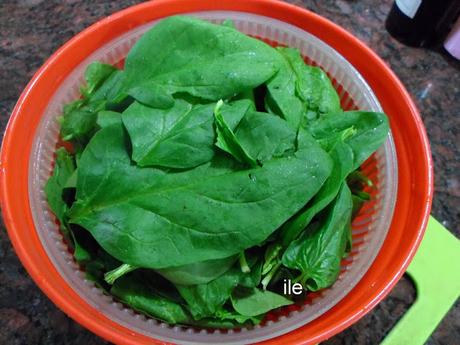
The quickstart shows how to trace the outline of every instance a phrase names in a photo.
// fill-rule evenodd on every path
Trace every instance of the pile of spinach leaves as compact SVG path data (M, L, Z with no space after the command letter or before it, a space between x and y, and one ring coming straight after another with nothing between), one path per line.
M280 283L286 278L301 282L307 290L314 291L331 286L338 277L341 260L351 248L351 219L368 196L362 189L369 182L358 167L382 144L389 131L385 114L363 111L342 111L338 96L327 75L319 68L306 65L296 49L273 47L239 32L229 23L218 25L187 17L176 16L164 20L143 35L127 56L123 70L98 62L89 65L85 73L86 83L81 89L81 98L65 106L60 120L62 140L71 143L72 151L61 147L56 151L54 171L45 188L49 203L69 244L73 247L75 258L90 279L107 292L137 310L172 324L230 328L259 323L268 311L294 302L294 297L281 295Z

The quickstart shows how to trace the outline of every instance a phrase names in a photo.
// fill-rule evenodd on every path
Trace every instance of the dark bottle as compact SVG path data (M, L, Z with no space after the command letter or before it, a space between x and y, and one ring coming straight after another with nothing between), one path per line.
M386 28L390 34L402 43L413 46L434 46L442 42L460 13L460 0L396 0L394 3L386 21Z

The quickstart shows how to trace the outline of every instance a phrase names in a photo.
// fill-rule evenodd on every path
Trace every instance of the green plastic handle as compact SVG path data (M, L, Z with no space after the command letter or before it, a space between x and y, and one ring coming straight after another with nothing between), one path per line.
M381 345L423 345L460 295L460 241L431 216L426 231L419 249L407 271L415 284L417 295L415 302L383 341Z

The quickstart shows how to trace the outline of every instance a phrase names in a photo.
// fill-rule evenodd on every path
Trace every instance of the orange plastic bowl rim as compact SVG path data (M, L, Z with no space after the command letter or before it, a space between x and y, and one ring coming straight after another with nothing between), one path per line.
M33 279L54 303L72 318L101 337L118 344L164 344L164 342L134 332L110 320L75 293L59 274L47 256L36 232L29 204L28 179L30 153L35 133L48 101L63 80L76 66L101 45L135 27L156 19L180 13L215 10L227 10L253 13L277 19L298 27L316 36L334 48L356 68L370 85L389 117L396 148L398 163L398 192L394 215L387 237L378 255L369 270L351 292L334 307L317 319L289 333L263 342L265 344L314 344L330 337L357 321L385 297L407 268L422 238L429 216L433 194L433 169L428 139L418 111L404 87L395 75L375 53L351 34L328 20L313 13L286 3L270 0L225 0L221 1L203 0L158 0L134 6L105 18L77 35L54 53L38 71L24 90L12 113L4 136L0 160L0 195L3 218L16 253Z

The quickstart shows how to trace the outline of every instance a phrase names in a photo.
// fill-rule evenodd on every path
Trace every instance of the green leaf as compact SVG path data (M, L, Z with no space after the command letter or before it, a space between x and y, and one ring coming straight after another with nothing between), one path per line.
M349 145L339 140L329 153L333 163L333 168L331 174L319 191L305 207L281 227L281 240L284 246L288 246L307 226L315 216L333 201L347 176L353 169L353 152Z
M267 290L262 290L255 288L251 289L239 289L234 292L231 297L232 305L239 314L246 316L257 316L279 307L292 304L294 302L283 296Z
M255 316L247 316L239 314L238 312L226 310L227 309L222 308L216 312L216 317L217 317L224 320L232 320L236 322L241 325L248 324L248 321L255 325L259 324L263 319L264 318L264 314Z
M205 284L217 278L230 269L237 259L236 255L225 258L209 260L180 266L161 269L158 269L157 272L170 281L175 284L188 285Z
M225 105L221 99L216 105L214 111L215 121L216 125L217 139L216 146L233 156L236 160L253 168L258 166L256 161L245 149L237 139L235 134L230 126L226 121L220 109Z
M131 88L127 91L129 95L141 103L154 108L165 109L169 109L174 105L175 101L171 94L167 92L167 90L165 87L154 82L147 82L145 83Z
M134 309L171 324L187 324L201 327L214 328L235 328L240 323L245 323L246 321L261 322L256 318L240 317L235 313L219 308L212 317L197 319L193 319L187 310L182 304L183 302L179 300L171 289L175 289L171 286L164 286L160 288L158 280L149 272L142 271L137 271L133 274L129 274L118 279L111 288L110 293Z
M182 100L176 100L171 108L165 109L150 108L139 103L135 102L123 112L122 119L131 139L133 152L132 159L140 166L159 166L175 168L191 168L210 161L214 155L214 143L215 137L213 129L213 104L201 105L192 105ZM148 128L148 135L145 134Z
M387 137L389 130L389 126L387 117L384 113L361 111L349 111L347 112L338 112L327 114L311 124L308 129L315 139L319 141L331 138L337 138L337 133L342 137L342 133L348 129L353 128L352 132L345 136L344 142L349 145L352 150L354 155L353 166L353 170L357 169L365 160L383 144Z
M117 70L114 66L96 61L92 63L86 68L85 73L86 87L82 89L82 93L87 97L94 93L94 91L98 89L102 84L106 80Z
M122 120L121 119L121 114L117 112L112 111L102 110L97 113L97 117L96 122L98 126L102 128L105 127L115 124L120 124Z
M243 99L238 100L234 100L228 103L223 103L218 110L221 114L224 119L226 124L233 132L236 128L240 123L243 118L250 110L254 110L254 106L253 102L249 99Z
M125 105L129 104L130 100L123 96L121 100L114 99L121 91L123 72L110 65L103 64L96 62L89 65L85 73L85 77L87 81L87 87L82 89L83 98L63 107L64 114L61 119L61 136L63 140L70 141L74 144L76 151L80 151L87 143L91 137L98 129L98 113L107 110L122 110Z
M61 124L61 137L66 141L74 140L75 139L83 141L87 139L94 130L95 128L97 118L97 114L88 110L84 109L78 109L64 115L63 120Z
M231 319L224 319L208 318L204 318L206 319L196 320L190 321L189 324L200 327L205 328L209 328L228 329L232 329L237 327L240 326Z
M76 100L64 105L63 108L63 112L64 114L69 113L80 108L86 104L86 100L84 99L79 99L77 100ZM61 116L60 121L64 120L63 119Z
M74 249L73 255L76 261L81 264L86 263L92 259L92 256L90 251L78 241L72 229L69 229L70 234L72 238Z
M140 279L136 279L129 275L125 275L116 281L109 292L125 303L129 305L134 309L145 313L171 324L183 323L184 324L189 323L190 317L181 305L158 295L154 289Z
M208 260L229 257L261 242L311 199L317 192L331 172L330 157L319 147L314 145L289 157L269 160L262 168L241 170L231 165L228 159L218 156L209 163L184 172L168 173L158 169L138 167L132 164L126 148L126 137L121 126L114 125L102 129L95 135L84 151L79 162L79 175L77 187L77 200L70 211L71 222L78 224L89 230L105 250L124 263L156 269L183 265Z
M104 100L98 100L96 101L91 101L78 108L71 108L68 112L64 113L61 124L61 131L60 133L63 140L68 141L74 141L82 143L86 143L95 132L97 129L96 124L98 112L105 109L106 104Z
M274 157L281 157L287 150L293 152L296 136L295 131L290 128L286 121L274 115L249 110L249 106L242 109L239 116L237 111L228 111L229 106L222 103L218 102L215 109L216 131L217 129L217 146L223 150L229 153L239 161L248 165L254 167Z
M64 190L67 186L69 180L73 175L76 169L74 159L65 148L61 147L56 150L56 155L54 168L52 176L48 180L45 186L44 190L47 197L48 203L49 206L57 218L60 222L62 227L64 224L64 215L68 208L66 203L63 198L63 194Z
M174 16L163 20L143 35L130 51L126 59L125 67L126 77L124 86L126 91L147 85L144 90L152 89L152 95L159 87L171 95L180 92L188 93L194 96L213 101L230 98L244 90L253 88L265 82L277 71L281 62L279 56L273 48L261 41L247 36L232 28L225 26L212 24L198 19L188 17ZM144 93L144 102L148 97ZM160 107L157 101L155 106Z
M102 100L106 101L106 106L107 110L111 110L121 112L128 106L132 103L133 99L123 92L123 84L125 76L124 71L118 70L112 73L96 91L90 97L91 101L98 101Z
M240 276L240 278L239 285L244 287L251 288L258 286L261 280L262 264L262 260L258 260L258 258L253 256L248 259L248 263L250 267L250 272L246 273L242 272Z
M344 255L346 248L353 204L352 203L351 193L346 183L343 183L339 192L335 200L325 211L324 215L318 223L314 223L297 239L292 242L285 252L282 258L282 263L289 268L301 271L301 275L299 279L303 286L312 291L314 291L331 286L336 280L340 271L340 262Z
M295 88L295 93L305 104L307 110L313 111L321 114L325 114L331 112L336 112L341 110L340 103L340 99L336 91L326 73L321 68L307 65L304 62L298 50L290 48L278 48L281 53L289 63L296 77Z
M267 95L265 99L266 106L271 110L269 111L282 117L287 121L292 128L296 129L298 128L302 117L306 110L306 105L298 95L296 90L297 80L297 75L293 69L289 60L286 55L290 54L294 56L300 58L300 55L297 50L285 48L277 48L281 56L283 61L279 70L270 80L267 84Z
M310 120L317 117L317 115L340 110L340 100L338 95L327 75L321 68L306 65L297 49L277 47L277 50L283 58L283 63L278 72L267 84L268 92L264 102L271 112L285 118L292 128L297 129L301 123L303 118Z
M290 128L287 122L277 116L261 112L249 111L242 119L235 131L235 135L239 143L251 157L254 157L257 161L262 163L269 160L274 157L281 157L288 151L293 152L296 136L296 132Z
M234 288L238 285L242 273L237 269L231 269L211 282L204 284L186 286L176 285L177 289L188 305L189 311L195 319L201 319L206 317L210 317L215 315L229 298Z

